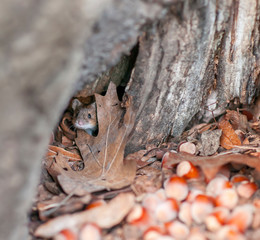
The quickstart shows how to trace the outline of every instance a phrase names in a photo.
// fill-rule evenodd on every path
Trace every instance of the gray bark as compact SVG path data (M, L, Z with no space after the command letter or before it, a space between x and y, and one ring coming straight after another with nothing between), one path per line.
M135 96L135 105L137 113L136 129L127 147L129 152L133 152L148 143L159 144L170 136L177 136L181 134L192 118L204 108L209 103L208 98L212 102L219 102L219 108L224 108L227 102L237 97L243 103L250 103L257 92L259 81L260 64L259 59L260 52L259 43L259 0L242 1L242 0L230 1L223 0L219 1L186 1L168 12L167 16L141 37L139 52L128 93Z
M99 90L101 74L107 71L118 62L122 54L128 54L142 32L145 25L147 30L141 37L138 57L128 90L135 98L135 108L138 114L135 131L128 146L129 153L151 142L159 143L171 135L179 135L188 123L207 101L209 91L215 92L218 99L221 103L238 96L242 102L249 102L255 94L256 86L259 82L259 0L242 0L230 1L202 0L192 1L176 0L148 1L144 0L76 1L32 1L5 0L1 2L0 15L0 53L0 108L1 112L0 127L0 145L1 159L0 178L1 186L0 229L1 239L25 239L25 213L32 197L33 189L37 183L40 170L40 161L46 148L50 134L72 95L86 84L90 86L86 94L90 95ZM79 70L83 54L85 59Z
M92 18L87 19L80 6L84 2L76 1L67 2L61 1L30 1L22 2L15 0L6 0L1 3L0 13L1 43L0 71L1 75L0 100L1 117L0 122L0 149L2 163L0 173L1 185L0 194L1 198L0 217L0 239L26 239L26 213L31 202L33 190L37 183L40 170L40 160L46 148L50 134L69 98L73 91L73 87L82 55L80 48L83 43L83 39L89 34ZM89 27L82 32L83 27L89 21Z

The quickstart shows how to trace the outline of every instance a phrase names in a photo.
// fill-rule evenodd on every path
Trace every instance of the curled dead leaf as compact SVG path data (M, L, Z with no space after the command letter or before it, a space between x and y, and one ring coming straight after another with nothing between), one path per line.
M230 121L234 130L240 129L238 130L246 131L248 123L247 116L237 111L231 110L226 110L226 112L225 119Z
M235 146L237 145L240 146L241 144L241 142L238 136L235 132L235 131L232 126L227 120L224 119L219 122L219 127L222 131L222 135L220 139L220 143L223 148L227 149L231 149Z
M49 145L47 155L49 157L53 156L57 156L58 154L61 155L66 158L70 161L81 161L82 159L80 155L75 153L70 152L60 147Z
M37 203L37 208L39 212L39 218L43 221L45 221L51 217L56 216L67 213L74 212L80 210L84 207L84 205L90 202L91 198L90 194L83 197L84 198L72 197L68 198L65 194L60 194L59 196L55 196L50 199L42 201Z
M251 123L249 123L249 126L259 134L260 132L260 122L258 119L258 121Z
M131 184L134 179L136 171L136 165L135 161L124 161L124 149L135 120L135 114L132 108L131 97L128 98L127 108L122 108L117 96L116 86L111 81L105 97L95 93L99 129L96 137L88 135L85 131L81 130L77 132L78 136L75 140L83 158L85 167L80 171L73 171L66 161L56 158L56 162L50 164L48 169L49 173L55 177L58 175L63 175L58 177L59 182L62 187L68 194L75 190L72 186L78 186L76 191L80 191L80 196L84 192L93 192L105 189L118 189ZM68 182L71 183L71 187L68 187Z
M71 129L72 123L72 114L70 112L66 112L64 115L60 124L60 126L62 130L64 135L71 140L74 140L76 136L76 133Z
M189 130L188 131L188 139L195 139L198 134L202 134L205 131L207 131L211 129L212 130L214 130L215 126L215 124L210 124L202 123L193 127Z
M35 232L35 236L49 238L56 235L58 233L63 229L69 228L70 229L76 229L87 223L93 223L97 225L101 228L110 228L120 223L133 207L135 202L135 196L131 193L122 193L113 199L107 204L77 213L73 214L68 214L58 217L43 224L38 227Z

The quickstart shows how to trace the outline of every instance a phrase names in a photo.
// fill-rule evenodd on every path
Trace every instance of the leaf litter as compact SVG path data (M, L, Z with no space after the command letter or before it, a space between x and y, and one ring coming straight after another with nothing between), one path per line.
M69 165L67 159L56 157L56 161L52 162L48 165L48 172L55 178L57 177L59 183L65 192L69 194L74 191L75 195L83 195L89 193L106 189L116 189L124 187L130 184L133 180L135 176L136 164L134 161L124 161L124 150L128 136L132 129L134 123L135 117L130 104L126 110L122 108L117 97L116 86L112 83L111 83L105 96L95 94L97 109L97 113L99 124L99 131L97 136L92 136L88 134L83 130L78 130L77 134L76 143L80 151L84 164L84 169L80 171L74 171Z
M97 225L101 228L110 228L120 223L123 219L128 213L130 211L134 204L135 199L133 193L121 193L116 197L109 202L108 204L99 206L88 210L82 211L78 213L63 215L47 222L46 224L42 224L35 232L35 236L51 237L60 232L61 230L69 228L80 228L84 224L88 222L93 223Z
M259 215L260 209L260 191L258 187L260 182L260 144L258 111L254 108L250 110L227 110L225 115L213 123L202 123L183 133L181 138L174 138L158 146L150 146L124 157L124 148L134 125L135 115L132 109L131 96L124 102L124 108L118 99L115 86L111 83L105 96L95 94L99 130L97 136L91 136L82 130L78 130L76 135L67 124L72 120L72 113L66 112L54 139L51 143L45 157L45 167L52 178L47 177L43 179L33 211L37 213L41 221L31 226L32 235L40 239L59 239L60 234L65 239L85 239L81 236L95 236L93 239L149 239L150 234L154 234L155 238L180 239L178 232L184 231L190 238L199 236L211 240L235 236L239 239L256 239L260 236L257 231L260 227ZM213 212L226 207L221 201L226 193L232 194L225 200L230 203L235 196L239 199L234 204L234 208L226 210L227 219L216 225L210 222L213 217ZM199 216L196 215L195 207L201 197L205 203L208 197L212 209L205 214L203 205L199 205ZM187 196L180 202L171 198L177 194L168 189L179 189L180 193L187 191ZM227 182L219 191L220 183L209 192L210 187L217 181ZM243 182L232 182L235 176L245 176ZM168 203L174 200L177 207L174 211ZM247 217L251 219L246 226L240 226ZM239 220L241 209L248 209L241 215L243 220ZM188 183L181 187L177 181ZM219 193L215 196L208 194L215 191ZM202 223L197 225L198 217ZM236 220L231 217L236 213ZM225 186L232 190L225 190ZM101 199L104 203L98 204ZM246 192L241 193L243 188ZM205 219L200 217L205 215ZM239 229L244 229L242 233Z

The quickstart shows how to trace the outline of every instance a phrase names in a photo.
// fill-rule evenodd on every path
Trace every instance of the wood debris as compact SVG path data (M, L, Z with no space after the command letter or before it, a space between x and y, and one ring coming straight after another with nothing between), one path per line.
M218 122L199 124L183 134L179 142L173 141L156 146L151 145L139 151L124 157L124 149L129 135L133 127L135 116L131 107L131 96L122 107L117 97L115 85L111 84L105 96L95 95L99 129L97 136L92 136L81 130L71 133L70 127L66 125L71 119L71 115L66 113L57 132L53 137L45 158L45 167L52 178L46 172L44 181L39 187L39 194L32 211L38 215L38 219L32 227L32 235L38 239L140 239L207 239L211 240L222 239L257 239L260 235L258 230L260 225L260 196L259 192L260 174L260 151L259 120L248 110L228 111Z

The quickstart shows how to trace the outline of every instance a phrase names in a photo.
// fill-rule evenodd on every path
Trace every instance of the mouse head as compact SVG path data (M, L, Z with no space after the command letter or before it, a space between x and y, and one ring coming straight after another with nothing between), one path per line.
M76 128L81 129L86 131L91 130L95 131L97 128L96 104L95 102L89 105L85 105L81 103L78 99L74 99L72 103L72 108L74 111L73 124Z

